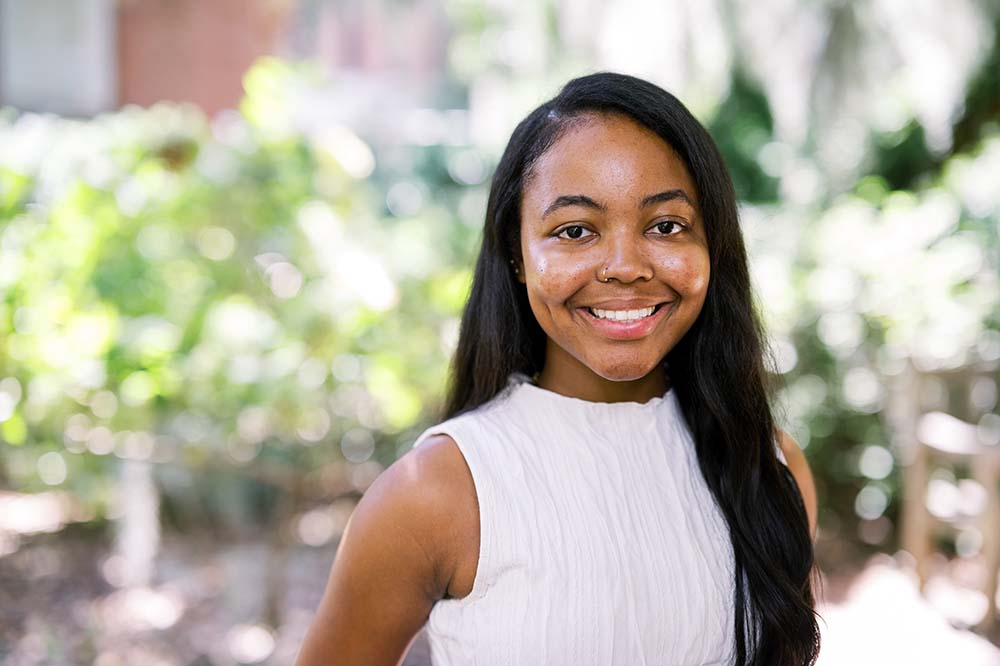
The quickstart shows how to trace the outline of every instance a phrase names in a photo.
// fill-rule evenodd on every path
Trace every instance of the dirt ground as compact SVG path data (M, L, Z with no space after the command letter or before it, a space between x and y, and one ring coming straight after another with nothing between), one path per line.
M58 534L39 535L23 541L19 549L0 558L0 663L9 666L57 665L62 666L235 666L239 664L291 665L318 603L336 545L296 548L287 560L277 608L268 608L264 584L270 562L264 543L217 543L208 538L165 537L157 561L157 578L149 588L119 589L108 582L110 544L103 538L75 528ZM960 617L965 601L962 590L939 586L935 604L918 595L911 575L898 560L882 554L853 569L843 567L824 579L824 597L819 606L824 641L819 666L878 664L1000 666L1000 648L961 626ZM429 666L431 653L422 633L411 647L404 666ZM278 618L274 626L264 621L269 615Z

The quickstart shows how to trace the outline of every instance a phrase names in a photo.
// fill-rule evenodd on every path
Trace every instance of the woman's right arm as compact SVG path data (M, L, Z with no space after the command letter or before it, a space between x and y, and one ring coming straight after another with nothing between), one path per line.
M377 478L354 510L339 544L324 596L298 656L295 666L395 666L400 663L413 639L425 623L435 601L443 597L451 578L452 550L447 542L449 512L454 510L457 490L454 471L458 450L449 438L433 437L400 458Z

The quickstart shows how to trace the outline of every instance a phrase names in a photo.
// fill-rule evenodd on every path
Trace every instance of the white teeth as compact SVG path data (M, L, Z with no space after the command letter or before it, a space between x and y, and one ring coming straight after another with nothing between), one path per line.
M597 317L603 319L607 319L619 321L635 321L650 316L656 308L654 306L637 310L601 310L590 307L590 311Z

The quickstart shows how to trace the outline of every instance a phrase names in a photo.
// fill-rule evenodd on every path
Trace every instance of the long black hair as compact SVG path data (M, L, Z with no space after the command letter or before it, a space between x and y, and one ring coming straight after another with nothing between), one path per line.
M621 113L656 133L682 157L696 185L707 236L711 270L705 302L696 322L663 360L696 446L700 469L727 522L735 559L735 649L738 666L814 664L819 652L819 636L811 578L814 556L804 503L793 476L777 459L769 380L765 362L765 334L753 301L747 260L731 177L711 136L675 96L646 81L622 74L599 73L570 80L556 97L535 109L515 129L492 178L481 248L468 301L463 314L443 417L449 418L485 404L504 389L512 372L536 375L544 365L546 337L530 308L524 287L514 276L510 260L520 261L520 206L523 187L536 160L575 122L590 114Z

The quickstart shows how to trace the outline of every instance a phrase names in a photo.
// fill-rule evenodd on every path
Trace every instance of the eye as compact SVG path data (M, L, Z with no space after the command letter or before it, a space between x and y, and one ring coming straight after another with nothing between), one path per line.
M687 228L685 224L672 220L664 220L655 224L654 227L660 231L661 235L667 236L676 235Z
M589 231L580 225L572 225L564 228L556 234L556 236L573 240L578 240L586 236L582 235ZM568 234L565 236L562 234Z

